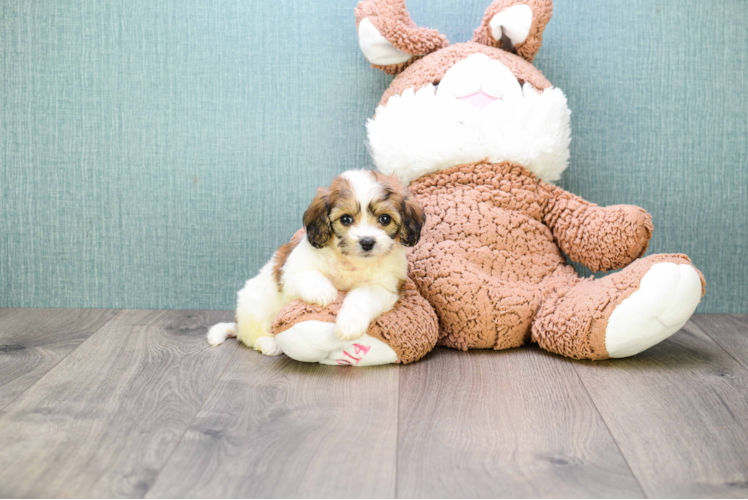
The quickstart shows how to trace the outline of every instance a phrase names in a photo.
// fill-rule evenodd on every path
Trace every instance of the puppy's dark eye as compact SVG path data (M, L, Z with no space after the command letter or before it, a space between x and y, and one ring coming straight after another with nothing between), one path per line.
M391 222L391 218L389 215L385 214L384 214L380 216L378 220L381 225L386 226Z
M344 215L339 218L342 225L347 226L348 226L353 223L353 218L349 215Z

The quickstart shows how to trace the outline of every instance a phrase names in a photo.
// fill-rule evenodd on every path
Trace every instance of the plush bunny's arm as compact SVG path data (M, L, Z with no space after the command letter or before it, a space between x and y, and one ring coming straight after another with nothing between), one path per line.
M555 186L544 184L550 194L544 215L544 222L552 230L554 237L562 251L571 259L595 271L607 271L623 267L645 254L653 229L651 217L643 208L630 205L618 205L607 207L598 206Z

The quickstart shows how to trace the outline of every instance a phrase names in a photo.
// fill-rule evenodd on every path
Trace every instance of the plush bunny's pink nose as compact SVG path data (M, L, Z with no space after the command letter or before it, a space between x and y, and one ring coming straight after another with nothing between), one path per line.
M463 101L478 107L484 108L493 102L497 100L497 98L490 96L484 92L480 91L479 92L459 98L459 100Z

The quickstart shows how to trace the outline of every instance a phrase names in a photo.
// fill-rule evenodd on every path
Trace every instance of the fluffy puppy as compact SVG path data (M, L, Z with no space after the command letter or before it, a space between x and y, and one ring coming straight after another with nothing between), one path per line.
M297 238L281 247L255 277L247 281L243 289L238 292L236 323L216 323L208 333L208 344L219 345L228 337L236 337L246 345L271 356L282 353L270 331L273 319L286 304L297 299L324 307L336 300L338 291L348 292L337 316L335 333L342 340L357 339L365 334L371 321L392 308L398 300L400 290L407 274L406 248L418 243L425 216L420 205L396 178L372 171L352 170L337 177L328 189L321 188L303 216L306 238Z

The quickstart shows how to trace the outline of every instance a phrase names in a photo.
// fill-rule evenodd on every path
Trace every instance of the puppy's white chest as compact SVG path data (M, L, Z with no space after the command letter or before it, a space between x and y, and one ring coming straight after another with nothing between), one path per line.
M339 290L344 291L348 291L358 286L371 282L373 277L376 275L373 266L357 264L349 262L340 262L336 268L330 270L329 277L334 286Z

